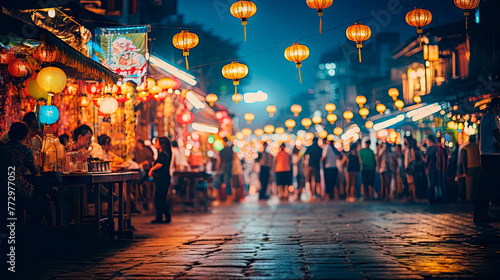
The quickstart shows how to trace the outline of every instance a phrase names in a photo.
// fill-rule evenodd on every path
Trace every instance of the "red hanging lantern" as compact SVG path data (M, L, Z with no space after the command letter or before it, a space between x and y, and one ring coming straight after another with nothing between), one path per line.
M119 93L115 96L115 98L119 103L123 103L129 100L130 100L130 96L129 93L125 94L121 92Z
M357 47L359 52L359 62L362 62L361 55L362 42L368 40L371 36L371 29L366 25L364 25L360 23L355 23L355 24L348 27L346 31L346 35L348 39L357 43Z
M73 96L77 94L79 89L78 84L74 83L69 83L64 91L65 95Z
M151 94L151 98L154 100L159 102L165 100L168 95L168 92L165 91L161 91L161 92L153 94Z
M189 54L189 50L197 46L199 42L199 39L197 35L186 30L182 30L182 31L174 36L172 41L175 48L183 50L183 56L185 57L186 63L186 69L189 70L188 58Z
M244 34L245 42L247 37L246 34L246 26L249 18L256 14L257 10L257 7L253 2L249 1L237 1L231 5L230 10L231 14L235 17L241 19L242 24L244 27Z
M22 58L16 58L10 62L8 66L8 70L11 75L15 77L26 77L31 72L30 70L30 66L26 59Z
M42 62L52 62L56 60L57 56L57 54L55 50L48 50L48 48L44 45L40 45L34 53L32 57Z
M101 87L97 84L89 84L87 87L87 93L91 94L95 94L100 93Z
M454 0L455 5L459 8L464 10L464 15L466 18L466 29L468 29L468 19L467 19L470 14L470 10L476 9L480 3L480 0Z
M136 98L137 99L143 102L148 102L151 98L151 94L147 91L142 91L140 92L139 92Z
M322 32L322 23L323 9L327 8L331 6L333 2L333 0L306 0L307 5L311 8L315 9L318 11L318 15L320 18L320 25L319 29L320 31L320 35Z
M11 49L3 48L0 52L0 63L3 64L8 64L13 60L15 59L15 55L14 51L10 48Z
M227 111L219 111L215 113L215 117L220 123L224 118L228 117L228 115Z
M178 89L178 87L179 89L182 83L177 77L173 76L172 77L173 81L174 79L174 84L172 88L174 90Z
M405 18L407 23L411 26L417 27L417 32L419 36L419 39L420 47L422 47L421 39L421 35L423 31L422 27L428 25L432 20L432 15L430 11L424 9L418 8L416 8L411 11L407 13Z
M100 107L100 103L101 103L104 97L100 96L96 96L93 98L93 102L95 106L99 108Z
M178 123L184 126L193 122L195 117L194 118L194 114L191 112L186 110L179 114L177 115L177 119Z
M300 69L302 65L302 61L308 58L310 53L309 49L305 46L298 43L294 43L293 45L289 47L285 50L284 55L287 60L292 61L296 63L296 67L299 71L299 75L300 83L302 83L301 74L301 73Z

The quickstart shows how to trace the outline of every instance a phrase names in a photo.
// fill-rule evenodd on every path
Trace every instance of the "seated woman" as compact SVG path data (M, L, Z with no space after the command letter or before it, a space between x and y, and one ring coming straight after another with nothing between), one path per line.
M20 204L29 209L41 214L42 218L45 218L45 223L49 225L54 225L54 216L51 205L51 201L49 196L47 190L40 187L33 186L24 176L29 172L33 175L39 174L34 162L33 150L22 143L28 135L28 128L23 122L17 122L12 124L8 133L9 141L4 145L0 145L0 154L2 154L2 163L6 168L1 170L15 171L13 186L15 189L16 205ZM21 214L22 210L15 213Z

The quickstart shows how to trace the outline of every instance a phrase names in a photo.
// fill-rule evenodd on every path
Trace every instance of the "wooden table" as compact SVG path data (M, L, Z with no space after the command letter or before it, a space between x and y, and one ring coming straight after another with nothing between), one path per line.
M94 189L95 195L95 217L97 225L98 237L101 237L101 213L102 205L100 187L102 185L107 188L108 192L107 202L108 206L107 215L107 232L110 238L114 238L114 236L119 236L132 237L131 224L130 205L131 201L130 196L132 186L135 186L136 182L139 178L139 172L115 172L113 173L87 173L69 174L51 173L34 176L27 176L28 180L36 186L54 187L58 188L59 196L60 225L64 225L63 217L64 191L67 188L77 188L76 194L77 202L76 224L81 226L83 218L86 218L87 206L87 190ZM118 213L117 217L119 230L115 231L114 217L114 192L116 183L118 186ZM127 186L127 194L125 199L123 190L124 182ZM124 199L126 202L126 209L124 209Z

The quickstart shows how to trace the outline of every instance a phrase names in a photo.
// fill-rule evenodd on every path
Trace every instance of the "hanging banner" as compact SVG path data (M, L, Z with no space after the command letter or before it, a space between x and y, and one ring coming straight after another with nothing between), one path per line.
M148 26L140 26L138 27L108 28L100 28L96 29L96 44L93 45L92 53L94 59L99 61L103 65L118 74L125 77L123 82L130 81L140 84L147 72L147 62L146 58L147 48L147 38Z

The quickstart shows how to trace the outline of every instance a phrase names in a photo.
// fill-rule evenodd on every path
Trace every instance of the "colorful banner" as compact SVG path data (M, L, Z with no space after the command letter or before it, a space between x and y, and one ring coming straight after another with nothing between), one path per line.
M94 59L97 58L99 62L118 74L125 77L123 82L130 81L140 84L147 71L147 62L146 58L147 48L147 36L148 26L142 26L140 27L108 28L100 28L96 30L96 44L92 50Z

